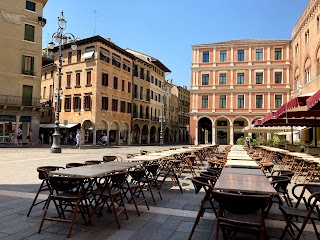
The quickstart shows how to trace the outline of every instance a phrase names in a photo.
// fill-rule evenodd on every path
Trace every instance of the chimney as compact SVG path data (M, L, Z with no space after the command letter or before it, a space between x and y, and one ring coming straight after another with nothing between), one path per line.
M111 38L106 38L107 41L111 42Z

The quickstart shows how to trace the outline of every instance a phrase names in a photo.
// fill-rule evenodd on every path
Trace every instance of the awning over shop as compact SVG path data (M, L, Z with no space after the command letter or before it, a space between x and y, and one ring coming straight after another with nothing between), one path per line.
M66 124L68 125L60 124L59 123L59 127L62 128L71 128L79 124L77 123L74 124L70 123ZM40 128L54 128L55 126L55 124L40 124Z
M320 110L320 90L318 91L317 91L314 95L307 99L306 104L307 102L307 110Z
M305 111L307 110L305 106L306 106L306 100L311 97L314 93L314 92L303 95L299 96L298 96L292 99L288 102L282 105L274 114L275 118L284 117L289 110L294 110L290 112L301 111Z

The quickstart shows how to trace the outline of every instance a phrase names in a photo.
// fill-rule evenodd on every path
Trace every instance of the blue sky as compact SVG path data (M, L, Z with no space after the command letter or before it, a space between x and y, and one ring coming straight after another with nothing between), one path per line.
M97 35L108 38L122 48L130 48L157 58L173 72L167 75L167 79L173 79L174 84L190 86L191 48L192 44L210 43L238 39L247 39L251 38L262 39L290 39L292 30L299 17L307 5L308 0L189 0L94 0L48 0L43 15L47 20L47 24L43 30L43 47L46 47L52 35L57 29L57 18L63 9L67 23L66 32L70 32L80 38L86 38L94 35L94 28Z

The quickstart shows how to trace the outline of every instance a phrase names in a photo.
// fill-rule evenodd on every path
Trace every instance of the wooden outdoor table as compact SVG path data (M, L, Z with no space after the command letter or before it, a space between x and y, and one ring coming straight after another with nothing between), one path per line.
M162 156L158 156L160 155L156 156L142 155L141 156L137 156L127 159L129 162L141 161L146 162L151 161L155 161L160 159L164 157Z
M265 176L263 172L259 169L254 169L238 168L223 168L221 174L225 173L229 173L249 175L256 175Z
M70 168L63 169L49 172L49 176L65 176L83 178L90 178L99 177L112 172L115 170L104 169L102 168L92 168L93 165L89 165L91 166L87 166Z
M136 162L129 162L125 161L124 163L124 161L120 162L116 161L110 161L112 162L102 163L104 164L112 166L126 167L129 168L137 166L141 164L142 163Z
M221 172L221 176L220 174L219 179L232 180L238 180L240 179L244 181L264 181L266 180L266 176L264 175L249 175L241 174L231 173Z
M251 161L241 160L227 160L226 165L225 163L225 167L231 167L235 168L233 167L242 168L255 168L260 169L259 165L254 161L250 160Z
M230 160L228 159L233 160L245 160L252 161L252 158L250 156L246 155L247 156L243 155L229 155L228 153L227 159Z
M263 178L265 179L259 178L261 180L257 181L255 180L259 176L253 175L249 175L237 174L237 175L236 179L233 179L219 178L216 183L214 189L219 190L227 191L232 191L248 193L268 194L275 195L277 194L277 192L270 183L266 177Z

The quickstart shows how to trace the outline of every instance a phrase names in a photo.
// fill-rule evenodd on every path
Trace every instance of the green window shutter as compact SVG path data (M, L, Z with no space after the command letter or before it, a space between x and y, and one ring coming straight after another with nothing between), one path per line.
M25 57L26 56L22 55L22 74L26 73L25 72Z
M26 24L25 27L25 35L24 40L30 41L34 42L34 33L35 27L31 25Z
M31 61L30 72L31 75L35 75L34 70L34 57L31 57Z

